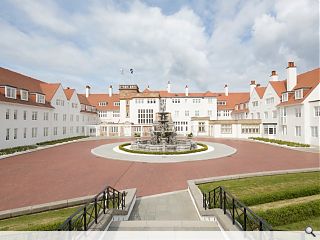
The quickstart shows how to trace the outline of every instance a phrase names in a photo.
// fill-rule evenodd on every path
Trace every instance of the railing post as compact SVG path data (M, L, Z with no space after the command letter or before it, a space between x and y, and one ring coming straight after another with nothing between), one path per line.
M233 226L235 223L235 200L236 199L232 198L232 214Z
M106 193L107 192L103 191L103 211L105 215L106 213Z
M220 200L220 209L222 209L222 187L220 187L219 190L220 190L219 194Z
M107 208L109 209L110 196L109 187L107 189Z
M213 208L217 207L216 206L216 189L214 189L214 203Z
M112 208L115 208L115 189L112 189L112 193L113 191L112 196L112 204L113 204Z
M87 226L86 211L86 205L84 208L83 216L84 230L85 231L87 231Z
M123 191L122 194L122 203L121 206L122 204L122 209L126 208L125 207L125 191Z
M259 220L259 231L263 231L263 224L261 220Z
M120 192L118 192L117 195L117 209L121 208L120 207Z
M247 229L247 216L246 209L244 206L244 223L243 230L246 231Z
M209 192L208 203L208 209L212 208L211 207L211 192Z
M68 223L68 230L71 231L72 231L72 219L70 219Z
M206 202L205 204L206 198L206 193L201 194L203 195L203 207L206 211Z
M223 195L224 207L224 214L226 214L226 194L225 190Z
M94 203L95 217L95 222L97 225L98 221L98 217L97 202L97 198L95 198Z

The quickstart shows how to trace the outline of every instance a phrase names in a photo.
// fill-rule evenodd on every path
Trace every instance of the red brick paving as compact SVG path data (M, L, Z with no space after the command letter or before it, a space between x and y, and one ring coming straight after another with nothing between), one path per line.
M186 181L192 179L253 172L319 167L319 154L302 152L260 143L236 140L214 139L202 139L206 141L214 141L226 144L237 149L237 153L231 156L217 159L179 163L144 163L110 160L92 155L91 149L103 144L121 141L113 138L113 140L98 140L72 143L0 160L0 210L4 210L83 196L98 193L105 185L111 185L118 189L133 188L138 188L138 195L143 196L183 189L187 187Z

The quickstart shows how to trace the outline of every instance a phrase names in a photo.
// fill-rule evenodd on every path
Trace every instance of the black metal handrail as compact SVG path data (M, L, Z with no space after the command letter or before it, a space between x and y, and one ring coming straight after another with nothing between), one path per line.
M121 192L109 186L105 188L93 198L87 202L84 206L80 207L76 212L66 219L64 223L57 229L60 231L87 231L89 227L93 225L94 223L98 223L98 219L102 214L106 214L107 209L125 209L125 200L126 192Z
M255 213L248 207L236 198L222 186L219 186L212 190L207 193L203 193L203 206L205 210L207 209L218 208L223 209L224 213L230 216L234 225L238 225L242 230L247 231L257 231L255 230L264 231L272 231L272 226L266 222L263 218L260 217Z

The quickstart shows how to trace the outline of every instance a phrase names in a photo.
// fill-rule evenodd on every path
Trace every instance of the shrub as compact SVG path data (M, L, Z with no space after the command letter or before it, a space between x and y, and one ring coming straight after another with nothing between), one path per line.
M293 142L280 140L276 139L272 139L259 137L251 137L248 139L251 139L261 141L272 143L275 143L281 145L285 145L293 147L310 147L310 145L309 144L305 144Z
M56 140L43 142L37 143L37 145L41 146L48 145L52 145L60 143L67 142L80 139L86 138L89 136L78 136L74 137L66 138Z
M0 150L0 156L3 155L12 154L12 153L24 151L37 148L37 146L35 145L28 145L26 146L22 146L11 148L4 149Z
M274 226L280 226L284 224L285 223L287 224L304 220L306 220L312 217L319 216L320 216L320 200L311 201L311 202L296 204L280 208L269 209L265 211L257 211L256 213L263 218L269 223Z
M125 143L119 146L119 148L120 150L131 153L143 154L160 155L175 155L188 154L193 153L200 152L208 150L208 146L202 143L197 143L198 145L204 147L200 149L188 150L189 151L174 152L156 152L136 150L128 149L124 147L131 145L130 143Z

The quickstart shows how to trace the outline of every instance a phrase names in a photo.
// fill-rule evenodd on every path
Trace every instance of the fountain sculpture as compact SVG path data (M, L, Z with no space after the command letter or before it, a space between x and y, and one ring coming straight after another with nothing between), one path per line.
M137 138L131 145L131 150L138 150L152 152L175 152L192 150L197 148L197 144L190 139L177 139L177 132L176 134L174 123L172 122L171 113L166 111L165 101L162 101L160 105L160 112L156 113L156 120L153 125L150 131L150 138L146 139Z

